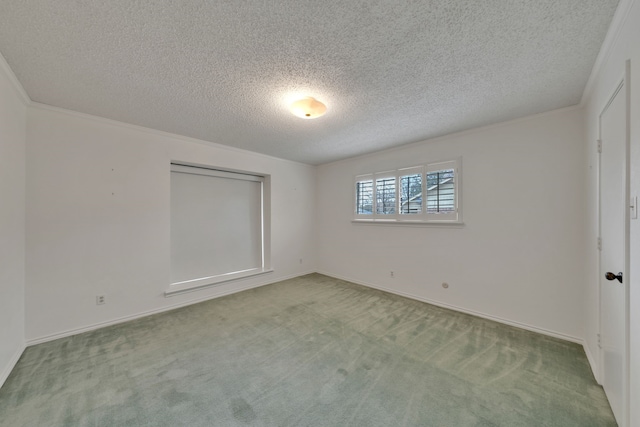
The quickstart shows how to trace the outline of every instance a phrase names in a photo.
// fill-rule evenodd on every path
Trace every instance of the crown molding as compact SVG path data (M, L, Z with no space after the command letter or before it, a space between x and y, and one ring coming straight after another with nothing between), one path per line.
M544 117L567 113L573 111L582 109L582 103L532 114L489 124L476 127L413 142L363 154L353 156L317 165L317 167L333 166L342 163L353 161L357 159L364 159L394 152L408 149L426 144L438 142L460 137L480 132L489 131Z
M241 153L266 159L275 160L287 163L310 167L316 167L313 165L277 157L232 146L186 136L159 130L103 117L80 112L37 102L31 101L29 104L30 108L37 110L42 110L70 116L106 125L127 129L132 131L150 134L165 138L202 145L213 148L234 152Z
M2 73L6 76L22 102L27 106L31 105L31 99L20 82L19 81L10 67L3 55L0 52L0 69Z
M609 59L609 58L626 22L635 0L620 0L613 18L595 62L593 66L588 80L583 92L579 106L584 106L586 102L593 90L596 80L602 69Z

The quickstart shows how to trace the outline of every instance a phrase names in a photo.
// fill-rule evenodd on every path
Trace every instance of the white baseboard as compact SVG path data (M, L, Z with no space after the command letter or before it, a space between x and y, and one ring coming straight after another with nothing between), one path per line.
M40 337L27 340L26 347L71 336L152 315L205 301L263 286L316 272L321 274L401 296L456 311L495 321L501 323L582 345L585 349L589 362L597 378L594 360L583 339L558 332L534 326L465 308L400 291L393 289L364 282L352 278L321 271L310 271L283 277L235 289L215 295L196 298L176 304L115 319Z
M282 281L313 273L316 271L310 271L277 278L231 290L218 294L195 298L176 304L171 305L110 320L60 332L27 340L26 345L31 346L67 337L126 322L140 318L176 309L182 307L198 303L236 293Z
M585 353L595 379L598 384L602 385L600 379L598 365L596 362L595 358L594 358L590 348L585 340L584 344L583 345Z
M445 308L483 318L519 328L571 342L579 344L584 346L584 340L580 338L554 331L538 327L492 315L468 309L450 304L400 291L382 286L367 283L351 278L333 274L327 272L319 271L317 273L347 281L386 292Z
M0 389L2 387L12 371L26 348L26 344L22 343L13 356L9 361L9 362L0 375Z

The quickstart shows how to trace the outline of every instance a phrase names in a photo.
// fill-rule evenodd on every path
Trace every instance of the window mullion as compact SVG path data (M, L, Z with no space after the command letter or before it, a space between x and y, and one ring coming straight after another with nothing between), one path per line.
M461 223L460 194L460 159L455 159L389 171L357 176L355 182L356 190L353 194L356 205L356 220L368 220L384 222L427 223Z
M375 174L372 178L372 215L374 219L377 218L378 214L378 206L377 188Z
M422 217L425 222L428 218L427 213L427 199L428 201L427 194L427 172L426 169L422 175L422 199L421 203L422 207Z

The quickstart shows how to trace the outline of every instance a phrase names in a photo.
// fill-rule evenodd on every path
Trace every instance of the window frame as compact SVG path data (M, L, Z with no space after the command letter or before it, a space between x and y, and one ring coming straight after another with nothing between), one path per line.
M393 170L363 174L354 177L353 186L353 196L354 210L353 223L395 224L416 225L443 225L458 226L463 225L462 218L461 193L462 183L461 158L425 163L421 165L400 168ZM428 200L427 193L427 174L430 172L454 169L454 180L453 184L454 198L454 212L432 214L427 212L427 204ZM402 177L421 174L421 213L401 213L401 190L400 186ZM377 190L377 179L394 178L395 182L395 209L393 214L384 214L378 213L377 206L378 199ZM359 182L372 181L372 214L359 214L357 203L357 186Z
M423 221L424 211L424 201L421 202L421 211L415 214L407 213L402 213L401 205L402 201L401 192L401 181L402 177L420 174L421 176L421 196L424 200L425 186L425 179L424 166L416 166L412 167L397 169L398 193L397 198L398 202L397 219L400 221Z
M375 212L375 190L374 192L375 183L374 174L366 174L364 175L359 175L355 177L354 182L353 189L354 193L353 197L354 205L354 216L362 220L372 219ZM371 203L371 213L369 214L359 212L358 199L358 193L357 189L358 183L370 181L372 182Z
M457 160L449 160L440 162L432 163L427 164L425 168L424 189L424 212L429 222L454 222L458 221L459 213L459 188L458 184L459 178L459 165ZM454 170L454 212L433 214L428 212L428 190L427 175L431 172L436 172L450 169Z
M398 206L398 199L397 194L398 184L397 186L398 180L396 171L387 171L383 172L380 172L373 174L374 178L373 183L373 195L374 207L373 214L374 218L378 218L380 220L394 220L397 218ZM385 213L378 213L378 199L377 195L378 191L378 180L386 180L391 178L394 182L394 200L393 213L383 214Z
M164 291L164 296L168 297L209 287L235 280L247 278L273 272L271 261L271 176L267 174L249 171L238 170L179 161L170 161L169 173L181 173L231 179L239 179L245 181L260 183L260 227L261 231L260 252L260 267L218 274L210 276L174 282L170 279L168 289ZM169 265L173 262L170 258Z

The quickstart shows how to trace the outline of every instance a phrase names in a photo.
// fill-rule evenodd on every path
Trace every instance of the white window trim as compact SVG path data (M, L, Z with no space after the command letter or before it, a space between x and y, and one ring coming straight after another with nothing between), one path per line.
M461 195L462 181L462 163L461 158L426 163L423 165L397 169L397 170L364 174L355 176L353 186L354 216L351 223L358 224L367 224L390 225L451 227L456 228L463 226L462 213L462 199ZM427 184L426 173L442 169L455 169L454 192L456 211L448 214L427 214ZM419 172L422 176L422 212L418 214L400 214L400 177L410 175ZM377 208L376 179L395 177L396 189L396 203L395 214L377 214ZM357 214L356 182L371 180L373 184L373 193L372 214Z
M375 212L375 190L374 192L375 183L374 174L367 174L365 175L360 175L355 177L353 185L353 197L354 209L353 213L355 218L362 220L368 220L372 219ZM357 183L360 182L368 181L372 181L372 209L371 214L362 214L358 213L357 196Z
M421 208L421 212L417 214L405 214L401 213L401 178L404 176L420 174L422 176L422 180L421 187L422 185L421 193L424 194L425 192L425 181L424 166L413 166L415 167L402 168L397 171L397 185L398 191L397 200L398 204L397 215L397 220L405 222L416 222L424 221L424 203Z
M425 177L423 198L425 202L425 206L424 207L426 216L428 221L441 222L445 221L450 222L457 222L460 215L459 199L459 179L460 173L459 160L449 160L440 162L427 164L425 168ZM454 171L454 200L455 212L443 214L429 214L427 211L427 201L428 201L426 177L427 173L443 170L447 170L452 168Z
M379 220L397 220L398 204L398 200L397 193L398 185L397 171L385 171L385 172L374 173L373 190L373 203L374 201L373 217ZM394 214L378 214L377 185L377 181L381 179L393 179L395 187L395 199Z
M169 289L164 292L165 297L171 296L188 292L194 291L232 281L258 276L273 272L273 269L263 267L262 268L258 268L237 272L228 273L224 274L197 279L174 283L170 285Z

